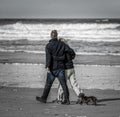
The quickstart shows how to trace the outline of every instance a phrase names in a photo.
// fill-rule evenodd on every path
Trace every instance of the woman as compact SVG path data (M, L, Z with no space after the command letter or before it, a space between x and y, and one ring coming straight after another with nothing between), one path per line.
M66 53L65 56L66 57L65 62L65 76L67 80L69 80L70 83L72 88L77 96L79 97L77 98L81 98L82 94L83 96L83 91L84 90L80 89L79 84L78 84L76 79L75 76L75 72L73 62L74 57L75 59L75 53L73 49L71 48L70 47L71 51L70 53ZM59 83L58 90L57 99L54 101L53 102L57 101L58 102L62 102L64 99L63 89L62 88L60 84ZM67 44L67 41L63 38L58 39L61 41L62 41Z

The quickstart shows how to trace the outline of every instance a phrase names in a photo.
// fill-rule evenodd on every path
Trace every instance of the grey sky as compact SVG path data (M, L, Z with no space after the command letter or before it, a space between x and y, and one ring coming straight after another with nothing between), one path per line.
M0 0L0 18L120 18L120 0Z

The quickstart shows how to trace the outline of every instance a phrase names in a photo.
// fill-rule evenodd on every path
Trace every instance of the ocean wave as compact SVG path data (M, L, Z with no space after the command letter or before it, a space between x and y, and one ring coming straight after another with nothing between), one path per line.
M43 66L41 67L45 68L45 64L37 63L5 63L3 64L5 65L18 65L27 66L25 65L32 66L32 65L39 66ZM82 67L87 66L100 67L100 66L103 67L116 67L120 68L120 65L99 65L95 64L97 65L93 65L85 64L86 65L82 64L75 64L76 68L78 66L84 66ZM0 64L2 64L4 63L1 63Z
M77 55L107 55L120 56L120 53L103 53L91 52L76 52Z
M76 36L77 37L71 36L72 37L66 36L60 36L57 38L65 38L66 40L73 41L77 41L92 42L120 42L120 37L96 37L92 36L91 38L89 37L84 37L84 36L79 38L79 35L78 37ZM45 38L45 37L40 40L40 38L32 38L34 37L30 38L23 38L19 37L13 38L12 36L11 40L9 37L6 37L6 39L0 37L0 41L4 41L2 40L9 41L15 41L22 40L20 41L27 39L25 40L32 41L48 41L51 39L49 38Z
M23 50L10 50L0 49L0 52L13 52L11 53L20 52L30 53L41 54L45 54L45 52L43 51L35 51Z
M69 37L66 37L68 39L72 41L74 40L74 41L84 41L84 42L120 42L120 38L118 37L116 38L114 37L114 38L110 38L110 37L109 38L108 37L105 38L105 37L103 38L103 37L100 38L100 37L97 38L97 37L91 37L92 38L84 37L85 38L81 37L81 38L76 38L74 37L71 39ZM107 38L107 39L106 39Z
M118 23L115 24L113 23L104 24L100 23L68 23L70 24L64 23L53 23L55 22L48 24L50 23L40 23L34 24L30 23L16 22L16 23L4 25L0 26L0 40L15 40L19 39L38 40L49 40L50 36L50 33L52 29L57 29L58 31L59 36L62 37L67 38L65 39L76 40L93 41L106 41L111 42L120 41L120 31L118 30L120 26L120 24Z
M3 63L6 65L37 65L38 66L39 65L45 67L45 65L40 63ZM1 62L0 64L2 64Z
M120 53L109 53L105 52L107 53L94 52L76 52L77 55L109 55L116 56L120 56ZM45 54L45 51L37 51L23 50L8 50L0 49L0 52L13 52L11 53L20 52L30 53L37 54Z

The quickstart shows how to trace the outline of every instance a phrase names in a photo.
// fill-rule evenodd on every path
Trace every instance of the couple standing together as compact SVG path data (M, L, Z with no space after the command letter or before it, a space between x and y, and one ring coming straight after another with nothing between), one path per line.
M56 98L56 100L62 104L64 104L69 105L70 103L69 96L69 92L67 84L67 79L69 80L72 87L74 91L78 97L79 98L81 98L81 95L83 95L83 93L81 89L80 89L75 77L75 73L73 63L73 61L71 61L75 58L75 54L74 50L67 45L64 41L64 39L59 39L58 41L58 35L57 30L52 30L51 35L51 39L47 45L46 46L46 61L47 77L46 82L43 93L41 97L37 96L36 95L36 100L42 102L42 103L46 103L47 99L48 96L52 85L56 77L57 77L60 83L58 90L57 100Z

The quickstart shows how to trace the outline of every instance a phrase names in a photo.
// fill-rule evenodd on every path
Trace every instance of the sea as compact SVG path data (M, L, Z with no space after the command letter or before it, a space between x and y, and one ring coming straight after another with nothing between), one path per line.
M44 48L46 44L50 39L50 34L51 30L57 30L58 32L58 38L62 38L66 39L69 45L74 49L77 54L94 55L111 55L120 56L120 19L0 19L0 51L4 52L5 51L14 52L21 51L31 53L45 53Z

